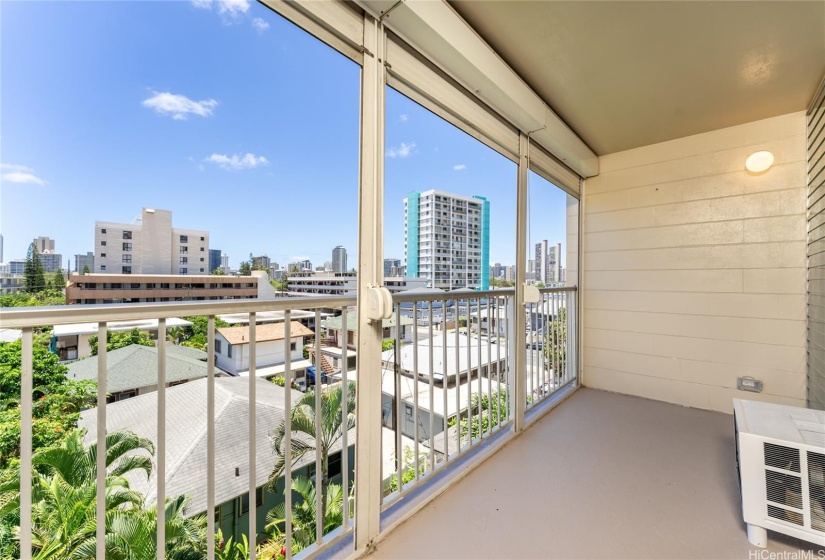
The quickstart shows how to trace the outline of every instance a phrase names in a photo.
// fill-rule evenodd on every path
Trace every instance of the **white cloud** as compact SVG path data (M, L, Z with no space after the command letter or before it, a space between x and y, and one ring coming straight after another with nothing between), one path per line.
M218 14L222 16L224 23L230 23L246 14L249 10L250 4L249 0L190 0L193 6L200 9L211 10L215 6Z
M405 158L411 155L415 152L416 144L413 142L409 143L402 142L397 148L393 147L389 148L386 152L386 156L390 158Z
M159 114L170 115L175 120L184 120L191 114L203 117L211 116L214 108L219 104L215 99L208 99L199 101L195 101L183 95L168 93L170 92L154 92L153 96L143 101L142 104L146 107L153 109Z
M406 114L401 114L399 117L399 118L401 122L406 122L409 120L409 116Z
M223 169L230 171L253 169L257 167L270 165L268 161L264 156L257 156L251 153L242 154L237 154L230 156L223 154L214 154L204 159L204 161L217 165Z
M11 164L0 164L0 170L2 170L2 174L0 174L0 180L6 182L24 184L34 184L42 186L47 185L46 181L36 175L33 169L24 166Z
M260 33L262 33L267 30L271 26L265 20L256 17L252 21L251 25Z
M454 166L453 169L457 171L461 171L466 169L466 165L464 164L458 164Z

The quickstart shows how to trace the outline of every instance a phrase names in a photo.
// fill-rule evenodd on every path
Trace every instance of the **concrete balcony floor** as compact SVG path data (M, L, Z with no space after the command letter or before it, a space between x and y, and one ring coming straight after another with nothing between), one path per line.
M650 400L582 388L564 402L385 538L371 555L370 559L479 558L766 558L748 543L741 515L735 459L733 416L686 408ZM770 532L769 552L810 550L817 559L821 547Z

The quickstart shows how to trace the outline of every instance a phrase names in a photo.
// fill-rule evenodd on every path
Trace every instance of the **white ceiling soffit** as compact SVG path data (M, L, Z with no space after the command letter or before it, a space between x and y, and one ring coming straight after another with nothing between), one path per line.
M595 152L604 155L806 109L825 71L825 1L474 1L451 0L451 5Z
M414 47L455 80L523 132L531 132L532 141L542 146L569 167L583 177L598 175L598 157L519 77L444 0L432 1L357 0L358 4L374 15L390 11L384 19L385 25Z

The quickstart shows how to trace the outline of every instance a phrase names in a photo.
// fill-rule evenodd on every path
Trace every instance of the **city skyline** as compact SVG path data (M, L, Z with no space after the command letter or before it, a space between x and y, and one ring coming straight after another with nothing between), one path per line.
M228 254L233 270L251 254L268 254L276 263L328 261L332 247L342 245L348 249L348 268L357 267L357 213L359 70L356 65L258 4L241 2L242 9L231 15L201 9L191 2L82 4L3 3L2 32L3 127L0 219L6 261L24 257L31 239L42 235L54 239L67 269L74 255L94 251L94 222L101 219L130 224L141 207L169 208L183 227L210 231L210 246ZM515 164L392 89L387 89L384 255L391 258L403 255L403 199L409 191L435 189L486 197L492 204L490 262L515 262ZM565 194L531 172L531 192L533 238L565 239ZM54 50L36 39L46 33L64 47ZM152 41L146 41L146 29L152 29Z

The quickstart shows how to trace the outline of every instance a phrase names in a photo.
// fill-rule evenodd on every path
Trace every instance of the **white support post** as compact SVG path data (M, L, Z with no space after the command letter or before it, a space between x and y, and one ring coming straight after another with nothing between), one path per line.
M355 549L360 550L368 548L380 531L381 487L381 350L382 335L381 322L370 323L366 313L367 289L383 284L383 189L385 72L384 61L385 33L380 21L365 14L364 21L364 60L361 76L360 177L358 206L359 210L357 295L358 355L358 382L356 392L356 420L358 429L356 434L355 497Z
M33 405L33 328L24 328L22 335L20 412L21 410L20 455L20 546L21 559L28 560L32 558L32 465L33 443L33 423L32 419Z
M166 555L165 550L166 541L165 520L166 491L165 486L166 466L166 347L167 323L165 317L158 320L157 354L158 358L157 417L156 471L157 495L156 504L157 526L157 560L164 560Z
M96 441L97 445L96 466L96 482L97 486L96 503L96 560L105 560L106 496L106 438L107 422L106 418L107 390L107 351L108 339L107 324L101 321L98 325L97 390L97 408Z
M513 368L514 414L513 431L520 432L524 427L524 418L526 406L525 374L526 360L526 329L524 309L524 288L526 277L527 233L528 209L527 200L527 186L529 161L527 155L529 138L524 134L520 134L519 147L519 159L517 185L516 230L516 264L515 292L512 310L512 348L514 358L511 362Z

